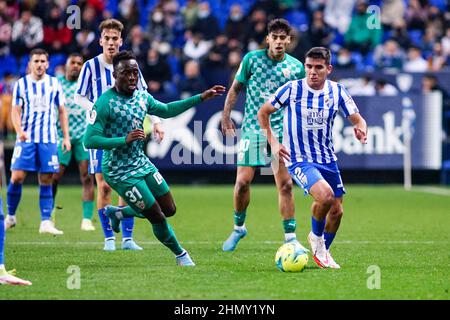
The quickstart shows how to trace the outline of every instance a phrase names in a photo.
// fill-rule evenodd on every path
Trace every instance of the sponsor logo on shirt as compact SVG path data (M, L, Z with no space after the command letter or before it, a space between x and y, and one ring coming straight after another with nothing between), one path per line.
M313 110L309 111L308 110L307 119L307 125L310 126L320 126L324 124L324 117L323 110L315 111L311 111Z

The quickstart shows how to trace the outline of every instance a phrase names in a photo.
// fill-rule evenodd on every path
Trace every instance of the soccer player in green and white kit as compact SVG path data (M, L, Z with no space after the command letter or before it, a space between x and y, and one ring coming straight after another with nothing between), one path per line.
M143 128L143 122L146 114L152 114L164 118L173 117L208 99L221 95L226 89L221 86L215 86L199 94L184 100L164 104L154 99L148 92L136 90L138 78L138 65L135 57L131 52L123 51L113 57L113 75L115 79L114 87L104 92L95 103L89 118L89 123L84 140L86 147L103 149L102 169L105 181L130 205L124 208L112 206L105 207L105 213L111 220L112 229L116 232L120 231L120 220L126 217L134 216L148 219L152 226L153 232L157 238L175 254L178 265L187 266L195 265L187 252L179 244L171 227L165 218L174 215L176 210L174 201L167 184L155 166L150 162L143 149L143 142L145 135Z
M246 236L247 232L245 221L248 206L250 202L250 185L254 177L256 168L268 164L267 157L271 157L270 148L258 122L257 115L260 108L277 89L289 81L304 78L305 72L303 64L298 60L285 52L290 42L291 27L285 19L274 19L269 22L266 40L269 48L250 52L245 55L226 98L221 124L223 135L235 134L235 126L230 116L233 107L242 88L246 85L246 93L245 112L241 130L241 138L238 152L237 173L234 191L234 229L230 236L223 244L223 251L233 251L239 240ZM282 160L277 163L273 163L272 167L279 196L279 207L283 222L285 237L285 242L293 241L297 243L295 231L296 225L292 187L292 180ZM278 112L271 115L271 126L280 139L282 138L283 122L282 113Z
M83 217L81 225L81 230L86 231L94 231L95 229L92 223L92 219L94 206L94 177L88 174L88 168L89 154L82 141L87 127L86 116L86 110L74 102L74 97L77 86L77 82L83 63L83 58L81 54L77 53L71 53L67 59L65 67L65 75L58 78L63 90L66 100L66 107L68 115L69 131L72 147L71 151L63 152L60 142L58 146L58 156L60 164L60 172L53 175L53 193L54 205L57 191L57 187L73 155L79 167L80 177L82 184L82 207ZM59 141L62 141L62 130L58 128Z

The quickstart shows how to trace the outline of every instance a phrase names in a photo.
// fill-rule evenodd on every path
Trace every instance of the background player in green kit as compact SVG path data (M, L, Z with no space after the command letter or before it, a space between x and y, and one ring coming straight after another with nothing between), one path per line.
M246 85L246 98L244 116L242 124L237 163L237 173L234 191L234 229L230 236L223 244L223 251L233 251L240 239L246 236L247 232L245 225L246 212L250 201L250 185L254 177L257 167L264 166L270 162L270 149L265 136L262 132L258 122L257 115L260 108L276 89L291 80L305 78L305 71L302 63L285 52L290 42L291 27L285 19L274 19L269 22L267 39L268 49L251 51L245 55L226 98L221 125L223 135L235 135L235 126L230 116L231 111L235 104L240 91ZM292 187L292 180L283 162L277 160L272 166L279 195L279 207L282 218L285 235L285 242L296 241L295 229L296 225ZM274 132L278 134L280 140L282 136L282 113L278 112L271 115L271 126Z
M148 219L152 226L153 232L157 238L175 254L178 265L187 266L195 265L187 252L179 244L171 227L166 221L166 217L174 215L176 210L174 201L168 186L156 167L150 162L143 149L143 142L145 135L143 128L143 122L146 114L152 114L164 118L173 117L208 99L221 95L226 89L221 86L216 86L190 98L165 104L154 99L148 92L136 90L138 78L138 65L135 57L131 52L123 51L114 56L113 62L115 85L100 96L89 116L89 123L85 136L84 141L87 148L98 148L103 150L102 169L106 182L130 205L124 208L111 206L105 207L105 212L111 220L111 226L116 233L120 231L119 225L121 218L135 216Z
M60 164L60 172L53 175L53 199L55 200L58 184L73 156L78 164L82 186L82 203L83 217L81 225L81 230L86 231L94 231L95 229L92 223L93 210L94 206L94 177L88 174L88 168L89 154L82 141L87 127L86 116L86 110L74 103L74 96L77 86L77 82L83 63L83 58L81 54L75 53L71 53L67 59L65 67L65 75L58 78L63 90L66 100L66 109L68 114L69 130L72 148L70 151L64 152L61 147L61 143L58 144L58 156ZM58 128L59 141L62 142L62 130Z

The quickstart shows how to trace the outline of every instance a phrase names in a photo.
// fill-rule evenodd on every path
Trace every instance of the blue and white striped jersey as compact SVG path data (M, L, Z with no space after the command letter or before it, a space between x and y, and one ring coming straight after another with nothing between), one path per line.
M113 72L113 65L106 63L102 54L101 54L85 62L80 72L80 76L78 79L76 93L86 97L93 103L95 103L102 93L114 86L115 80L112 74ZM140 70L139 71L138 90L147 90L147 85Z
M286 161L287 166L300 162L330 163L337 160L334 150L332 139L332 130L335 117L340 110L345 117L360 112L347 90L341 84L328 80L326 80L323 90L315 90L309 87L306 79L291 81L280 87L270 99L271 104L277 109L284 109L283 130L283 145L290 151L291 157L290 162Z
M30 74L20 78L15 84L13 91L13 107L21 107L21 127L28 137L26 142L41 143L57 143L57 131L56 122L59 111L59 107L64 105L65 100L61 85L56 78L46 74L41 80L37 81L33 79Z

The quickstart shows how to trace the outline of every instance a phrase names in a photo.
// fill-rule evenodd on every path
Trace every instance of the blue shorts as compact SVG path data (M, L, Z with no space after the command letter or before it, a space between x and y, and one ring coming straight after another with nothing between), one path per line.
M99 149L89 149L89 173L91 174L102 173L102 170L101 166L102 164L102 160L103 150Z
M19 170L43 173L55 173L59 172L59 165L57 145L56 143L38 143L22 142L18 141L15 145L11 162L11 170Z
M306 162L298 162L288 167L288 171L293 179L300 187L304 189L305 195L308 194L311 188L318 180L323 179L330 185L334 192L334 197L340 197L346 193L342 180L339 169L336 162L332 162L328 164L322 164Z

